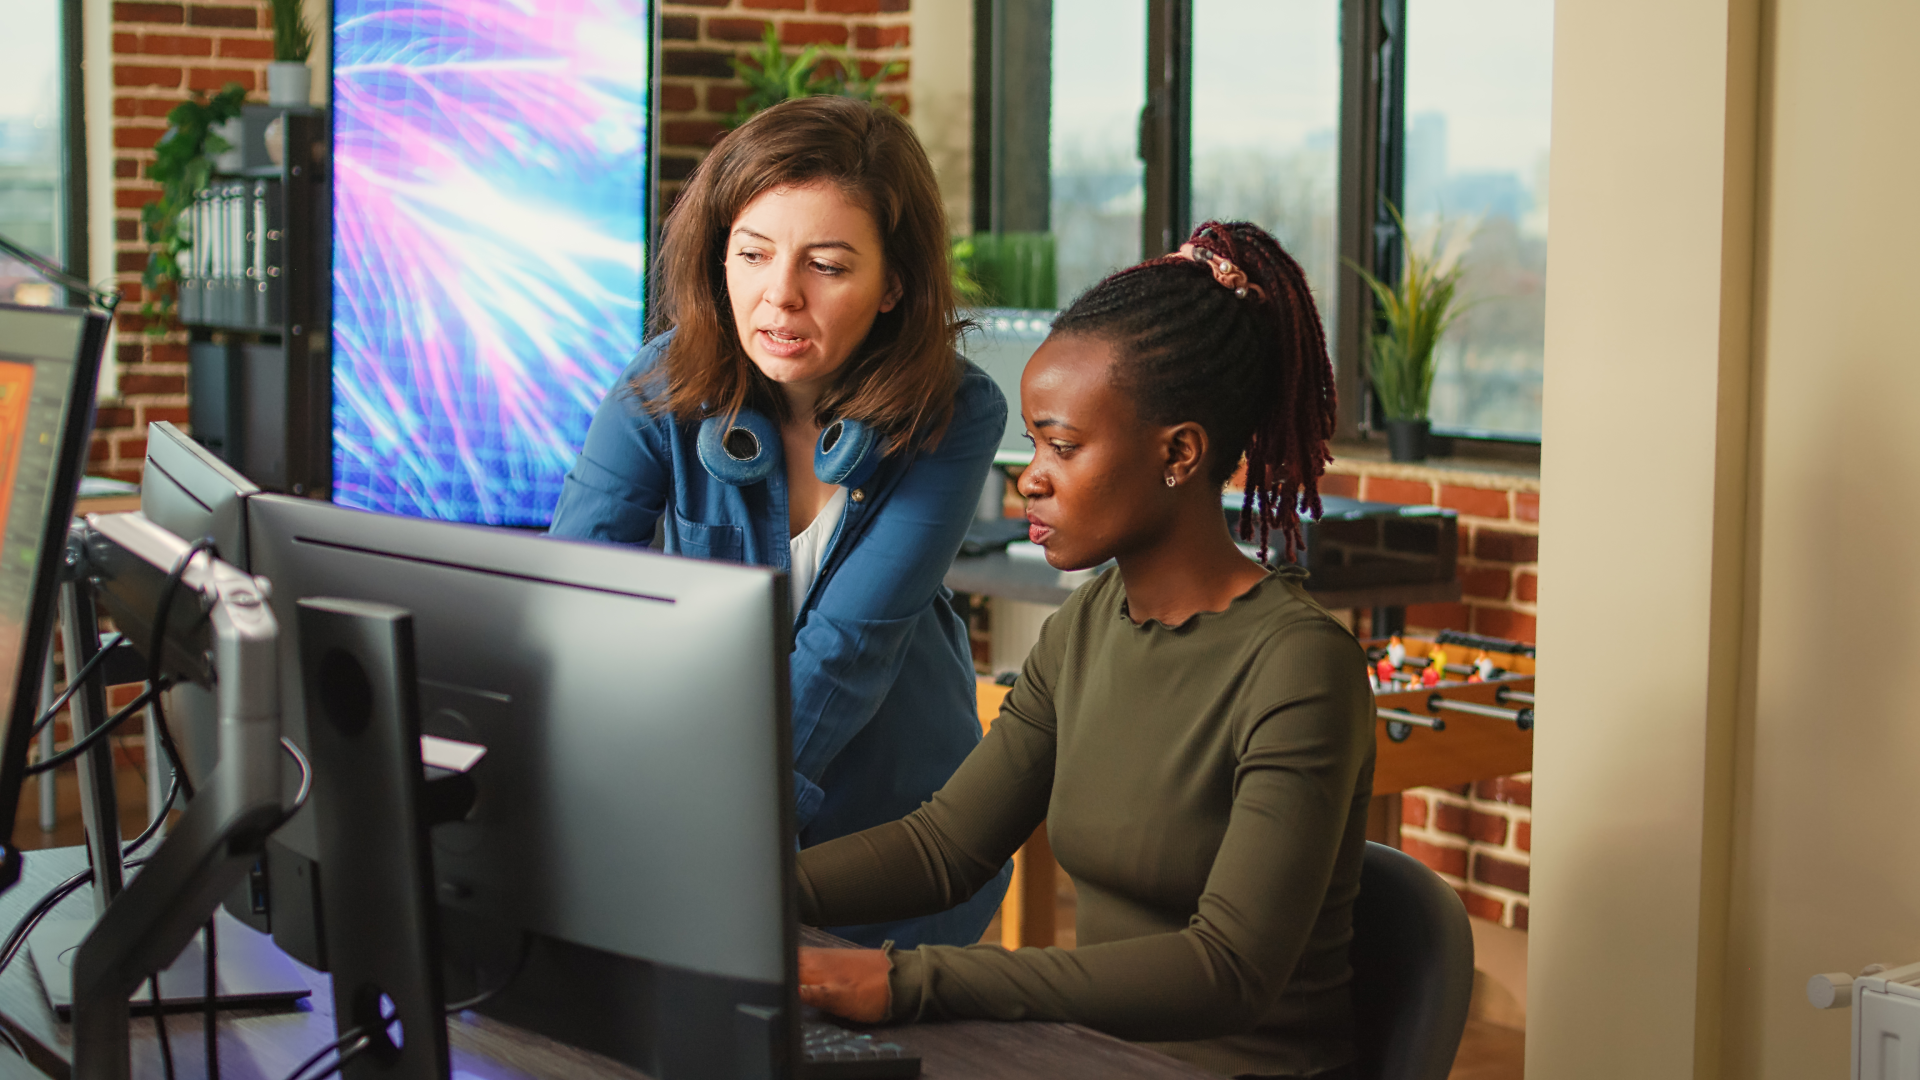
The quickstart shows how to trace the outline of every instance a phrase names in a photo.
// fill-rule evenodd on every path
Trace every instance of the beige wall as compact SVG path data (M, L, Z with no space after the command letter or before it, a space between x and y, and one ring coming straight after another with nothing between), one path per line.
M1920 160L1906 112L1920 97L1920 76L1902 54L1920 35L1920 13L1903 0L1731 0L1680 5L1656 0L1560 0L1556 10L1553 199L1542 513L1541 724L1537 737L1528 1070L1533 1077L1794 1077L1846 1075L1848 1015L1807 1006L1803 983L1816 972L1920 959L1920 870L1908 788L1920 763L1920 712L1903 692L1920 580L1909 538L1920 533L1920 504L1902 486L1920 467L1909 418L1920 414L1920 365L1908 281L1920 228L1905 211Z

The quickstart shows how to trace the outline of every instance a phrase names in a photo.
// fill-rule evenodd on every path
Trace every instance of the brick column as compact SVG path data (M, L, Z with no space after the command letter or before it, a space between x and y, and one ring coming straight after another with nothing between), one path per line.
M165 114L194 90L212 94L231 81L253 93L265 90L265 66L273 55L268 5L262 0L237 0L227 3L173 3L117 2L113 8L115 279L125 296L118 320L119 398L100 404L88 468L90 473L137 481L145 451L147 423L165 420L184 425L187 420L187 356L185 331L173 326L157 337L147 334L147 320L138 313L145 296L139 281L148 257L139 222L141 208L158 197L159 186L146 178L155 145L166 130Z
M729 60L757 49L769 24L775 27L783 44L797 50L812 43L827 46L830 57L843 51L859 65L861 77L870 77L889 62L909 60L911 0L671 0L662 7L662 79L659 88L659 179L665 207L721 134L746 87L734 76ZM903 69L884 84L883 98L904 114L909 111L908 72ZM830 58L822 64L821 73L833 70L835 61Z

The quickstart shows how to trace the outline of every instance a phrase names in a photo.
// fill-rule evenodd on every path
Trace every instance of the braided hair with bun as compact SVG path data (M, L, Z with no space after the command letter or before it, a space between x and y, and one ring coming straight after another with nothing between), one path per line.
M1210 481L1221 486L1231 479L1244 452L1247 471L1240 537L1254 540L1256 521L1261 560L1265 561L1272 531L1281 533L1283 558L1291 562L1301 544L1300 509L1317 517L1322 509L1316 482L1332 457L1327 447L1335 426L1336 395L1324 331L1302 268L1268 232L1251 223L1209 221L1195 229L1183 250L1109 275L1078 298L1053 322L1053 334L1086 336L1107 342L1116 353L1115 383L1132 398L1143 420L1154 425L1198 422L1214 444Z

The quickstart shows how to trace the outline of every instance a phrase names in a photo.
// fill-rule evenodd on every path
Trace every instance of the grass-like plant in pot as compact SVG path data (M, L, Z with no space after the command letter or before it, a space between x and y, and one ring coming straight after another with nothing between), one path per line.
M311 72L308 64L313 46L313 33L304 16L301 0L271 0L271 12L274 35L274 61L268 65L268 103L278 107L298 107L308 104L311 84Z
M1443 223L1424 250L1415 244L1398 209L1388 206L1403 242L1404 260L1399 282L1391 286L1349 259L1348 263L1373 292L1379 327L1371 341L1368 370L1373 391L1387 419L1390 455L1396 462L1425 460L1430 429L1429 410L1437 344L1465 307L1455 301L1464 266L1447 252L1448 229Z
M868 101L881 101L881 83L906 69L904 62L889 62L864 79L856 74L858 62L847 53L828 54L817 44L808 45L792 57L786 54L775 29L768 25L759 50L731 62L736 75L745 83L749 91L739 99L730 123L735 127L757 112L787 99L821 95L836 95ZM826 60L833 60L839 69L831 74L816 74L818 68Z

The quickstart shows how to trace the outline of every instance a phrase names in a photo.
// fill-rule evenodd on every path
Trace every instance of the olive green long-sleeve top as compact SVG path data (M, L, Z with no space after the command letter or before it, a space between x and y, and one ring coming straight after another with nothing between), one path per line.
M1348 952L1371 787L1374 719L1363 648L1286 574L1271 575L1220 612L1199 614L1177 628L1129 619L1119 573L1111 571L1076 592L1049 621L988 735L930 801L904 819L809 848L798 858L802 919L816 925L882 922L949 908L983 886L1044 819L1056 857L1077 886L1077 948L926 947L892 953L890 1020L986 1018L1071 1021L1141 1042L1219 1073L1310 1075L1353 1058Z

